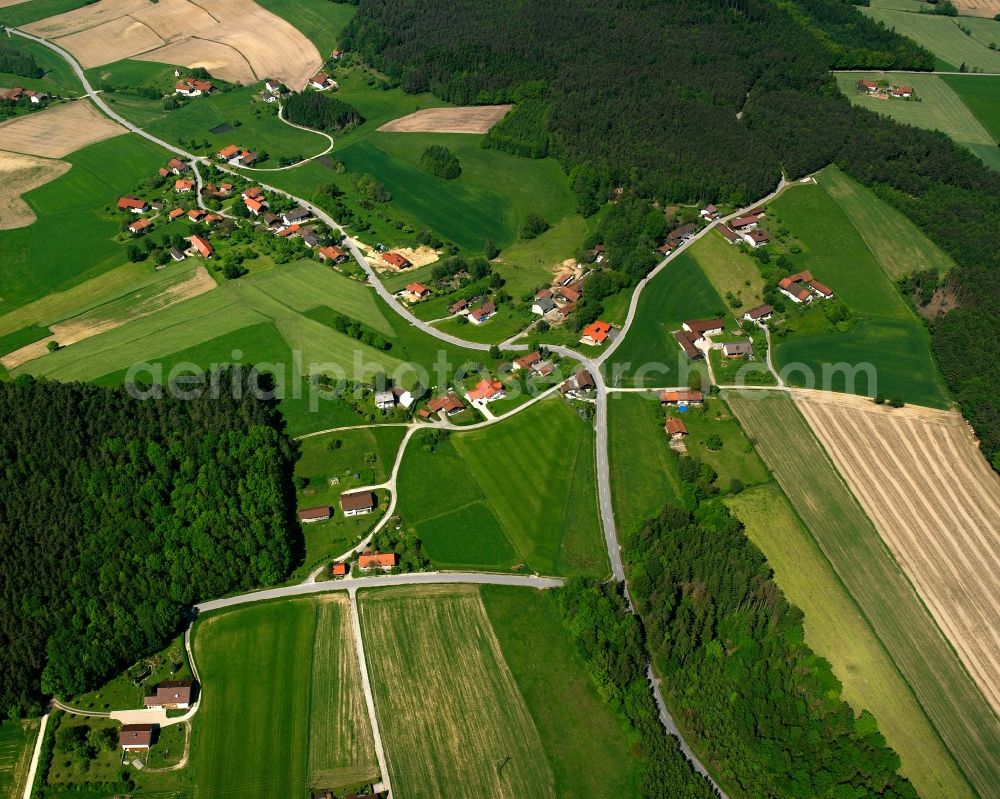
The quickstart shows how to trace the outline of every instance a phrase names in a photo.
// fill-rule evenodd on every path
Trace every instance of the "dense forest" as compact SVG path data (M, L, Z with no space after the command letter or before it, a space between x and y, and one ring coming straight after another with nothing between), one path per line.
M677 459L684 484L684 507L668 506L627 539L625 551L630 568L632 598L643 621L647 647L669 690L672 710L719 777L748 796L912 799L918 796L908 781L898 775L900 761L878 731L876 720L865 711L858 718L840 697L841 687L828 662L813 653L804 640L801 611L785 600L761 551L744 535L742 525L719 499L712 497L715 473L694 458Z
M498 0L491 2L360 0L357 14L345 31L346 44L411 92L429 90L453 103L521 103L483 142L519 155L555 155L568 173L581 213L593 214L615 188L645 200L746 204L773 191L782 173L792 180L833 161L909 216L961 265L940 287L961 307L929 322L938 363L949 386L980 437L986 455L1000 468L1000 281L991 278L1000 265L1000 177L940 133L918 130L854 107L839 92L828 70L840 67L933 69L931 53L867 18L843 0L634 0ZM644 269L638 254L624 271L633 279Z
M299 125L329 132L336 132L363 123L365 118L354 108L341 100L312 91L293 94L285 101L284 108L286 119Z
M35 59L32 55L6 43L0 41L0 72L31 78L42 78L44 71L38 65Z
M41 693L66 696L89 688L146 653L159 650L179 626L183 609L198 600L277 582L287 574L296 548L292 473L293 449L273 404L254 398L238 375L218 373L219 393L185 401L170 397L135 399L124 389L39 381L26 377L0 383L0 450L4 476L0 483L0 671L0 713L14 715L39 709Z

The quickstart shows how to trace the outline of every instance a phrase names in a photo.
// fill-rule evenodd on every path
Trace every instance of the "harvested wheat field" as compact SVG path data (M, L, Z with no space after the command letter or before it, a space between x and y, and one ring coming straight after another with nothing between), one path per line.
M1000 12L1000 0L954 0L954 5L958 10L959 14L964 15L984 17L992 18Z
M127 132L125 128L105 117L89 100L82 99L56 105L45 110L18 117L10 121L0 124L0 140L5 150L50 158L60 158L86 146Z
M145 317L183 301L200 295L216 287L216 282L202 265L198 265L192 270L177 273L162 284L157 284L124 297L81 315L49 326L51 335L0 357L0 364L7 369L13 369L26 362L47 354L49 342L56 341L60 347L67 346L122 326L129 322Z
M22 195L55 179L70 169L70 164L64 161L37 158L31 156L0 151L0 230L24 227L34 222L36 217L30 206L22 199Z
M415 112L382 125L378 130L385 132L425 132L485 134L511 110L512 105L485 105L476 106L429 108Z
M1000 480L980 453L962 417L956 413L909 406L899 409L878 406L863 398L812 392L795 392L797 405L989 702L1000 713Z
M96 3L25 26L29 32L54 40L73 54L87 68L129 57L172 63L189 67L202 66L221 79L245 84L266 77L278 79L295 89L301 89L322 64L322 58L312 43L292 25L250 0L161 0L153 4L146 0L102 0Z
M380 730L384 743L394 794L400 798L450 796L459 799L511 799L529 795L542 798L554 796L554 780L538 732L506 662L477 590L471 586L445 586L430 588L399 588L363 592L360 596L360 616ZM506 767L498 775L497 763L509 757Z

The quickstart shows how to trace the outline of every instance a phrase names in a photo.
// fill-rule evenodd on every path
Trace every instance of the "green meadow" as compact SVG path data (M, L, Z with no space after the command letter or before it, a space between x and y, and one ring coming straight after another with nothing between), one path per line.
M20 3L0 9L0 22L9 26L20 26L58 14L64 13L88 4L93 0L26 0Z
M32 55L39 67L43 69L45 74L40 78L31 78L0 71L0 86L8 87L17 86L37 91L44 91L55 96L71 97L83 94L82 86L67 62L47 47L43 45L21 37L11 37L8 42L14 48ZM0 21L4 21L6 10L0 8Z
M39 726L38 720L8 720L0 723L0 795L20 798L23 793L27 775L27 770Z
M690 253L685 252L677 256L646 286L640 297L634 322L628 334L602 368L609 385L630 387L688 385L691 371L700 373L704 366L687 358L672 335L672 331L680 329L682 321L726 315L725 305Z
M317 48L324 59L328 57L333 48L339 43L340 33L353 16L357 7L350 3L332 3L327 0L257 0L258 4L290 23L306 36Z
M795 269L809 269L816 279L834 289L837 302L843 302L853 315L853 323L846 332L832 332L819 303L805 309L787 301L788 320L773 338L775 367L789 370L786 379L792 384L863 394L881 393L901 397L908 402L942 408L949 402L941 378L931 358L927 332L836 199L821 184L801 186L782 195L768 206L767 228L788 228L803 251L792 256ZM871 364L852 386L841 365ZM900 227L884 230L884 235L899 235ZM870 385L868 372L874 370L877 385Z
M404 524L418 535L429 558L439 566L449 568L525 569L547 574L606 574L607 564L596 504L592 427L559 399L546 399L516 415L502 425L468 432L453 432L432 451L427 451L427 433L417 435L407 448L398 479L398 512Z
M764 283L757 261L734 245L730 244L720 233L713 232L704 236L692 245L688 251L721 298L725 298L727 306L732 306L729 295L738 300L737 310L741 316L743 311L761 304L763 300Z
M125 248L111 238L118 233L121 216L109 209L122 194L156 171L166 159L163 151L136 135L122 135L84 148L64 158L73 166L56 180L23 195L39 218L31 226L0 232L0 279L3 285L0 313L5 313L54 292L64 291L126 262ZM107 168L113 162L115 169Z
M1000 76L945 75L940 78L957 94L982 125L988 131L993 143L981 145L969 145L973 152L996 169L1000 169L1000 149L995 143L1000 141Z
M502 251L494 269L504 276L506 291L516 298L543 285L548 285L558 272L562 261L573 257L580 248L587 236L596 226L598 215L585 219L580 214L569 214L551 226L549 230L533 239L517 241Z
M938 68L947 71L957 71L963 62L969 70L980 70L988 72L1000 72L1000 51L989 50L990 41L1000 43L1000 22L990 19L963 16L959 18L872 7L858 7L863 13L899 33L912 39L932 52L941 62ZM967 36L958 26L968 27L972 33Z

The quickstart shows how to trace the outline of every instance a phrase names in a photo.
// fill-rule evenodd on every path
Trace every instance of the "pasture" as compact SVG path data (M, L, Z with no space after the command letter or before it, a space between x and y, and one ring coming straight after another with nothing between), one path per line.
M1000 780L1000 738L994 714L907 579L789 396L776 392L724 392L724 396L838 576L885 647L967 779L981 796L995 796Z
M193 796L213 797L222 794L265 798L293 794L320 779L345 781L321 787L342 787L359 775L374 776L371 732L361 696L348 608L340 600L318 597L259 604L207 617L197 623L193 644L204 691L191 753L198 772ZM233 745L234 732L239 731L239 746Z
M800 245L802 253L791 255L796 270L809 269L818 280L834 289L837 302L842 302L852 312L853 325L844 332L833 331L820 308L791 307L786 326L789 334L773 337L775 367L786 371L789 384L860 393L898 395L911 402L942 407L947 404L947 394L930 354L929 335L840 205L822 185L806 185L783 195L768 205L767 228L788 228ZM838 364L858 365L869 364L877 377L877 387L864 374L853 385Z
M515 242L502 251L498 262L494 262L494 269L506 278L506 291L516 298L543 285L550 284L564 261L572 258L596 223L596 216L585 220L580 214L569 214L554 224L544 233L533 239Z
M958 95L979 121L987 130L994 141L1000 142L1000 76L980 76L946 75L940 78Z
M19 154L0 151L0 230L5 230L28 226L36 220L35 214L22 197L23 194L56 179L71 167L64 161L44 159Z
M0 6L3 10L3 24L19 27L31 22L78 8L86 4L89 0L0 0Z
M963 62L970 71L974 69L990 72L1000 72L1000 52L989 49L988 45L992 41L1000 42L1000 22L991 19L955 18L933 14L924 14L881 8L859 8L864 14L924 46L940 60L939 69L956 72ZM969 28L973 34L967 35L959 28L959 24Z
M286 20L308 38L315 46L324 59L339 42L339 37L343 29L354 15L356 9L351 3L331 3L327 0L257 0L258 4L270 12Z
M819 174L818 181L847 217L873 254L891 281L895 282L906 275L934 268L943 276L955 266L951 257L932 242L907 217L834 166L830 166Z
M453 432L431 452L425 446L426 434L416 436L407 448L399 475L399 513L405 525L417 532L429 557L441 567L507 570L519 567L545 574L604 575L608 567L596 508L593 435L591 426L559 399L546 399L523 411L502 425L469 432Z
M732 307L730 295L738 301L737 314L763 303L764 280L761 275L756 259L740 251L737 246L730 244L719 232L713 232L704 236L692 245L688 252L694 259L719 296L725 299L727 306Z
M630 332L601 368L610 385L628 387L687 386L693 373L701 374L705 368L700 362L690 362L670 332L680 329L681 321L726 315L724 304L690 253L684 252L674 258L646 287L639 300L634 322Z
M0 795L19 798L23 794L29 765L39 726L38 720L7 720L0 723Z
M0 124L0 135L4 149L19 153L50 158L60 158L95 143L126 133L126 129L105 116L87 98L57 105L21 116Z
M359 597L359 609L369 671L394 794L402 799L449 795L457 799L510 798L528 795L555 798L554 779L539 732L500 647L477 589L471 586L443 586L432 588L407 588L364 591Z
M990 531L1000 530L1000 479L984 459L960 414L913 407L891 409L853 398L809 394L796 396L797 405L875 526L993 708L1000 713L1000 543Z
M777 582L789 600L803 610L806 642L817 654L829 660L843 687L843 697L857 713L866 708L874 714L883 735L902 760L901 772L910 779L920 796L926 799L972 799L972 791L918 703L913 692L788 501L777 484L771 482L729 497L724 501L745 526L745 534L765 553Z
M23 52L29 53L44 71L42 78L33 78L0 71L0 86L10 87L17 86L62 97L74 97L83 94L82 86L68 63L61 57L45 46L28 39L20 37L11 37L8 41L9 45ZM1 10L0 20L7 22L8 10Z
M382 132L407 133L440 133L485 134L511 110L512 106L508 105L455 106L422 109L384 124L377 129Z
M889 117L899 122L928 130L936 130L946 134L956 142L967 147L978 155L981 150L996 149L996 139L979 120L942 76L928 74L877 72L861 73L836 73L837 83L843 93L855 104ZM855 87L859 79L886 80L893 85L911 85L915 90L916 99L880 99L871 95L858 93Z

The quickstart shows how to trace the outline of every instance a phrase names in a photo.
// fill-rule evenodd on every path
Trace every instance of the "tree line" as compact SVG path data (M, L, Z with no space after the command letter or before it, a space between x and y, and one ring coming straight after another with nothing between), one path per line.
M7 43L0 42L0 72L13 74L19 76L37 79L43 77L44 71L38 64L33 55Z
M315 92L304 92L291 95L284 103L285 118L293 123L307 127L328 132L336 132L364 123L364 117L352 106L336 98Z
M220 396L182 400L166 395L136 400L122 387L114 389L79 383L65 384L25 377L0 384L0 450L4 472L0 485L0 669L0 711L11 717L40 709L43 693L67 697L94 687L147 652L159 650L179 628L185 608L200 600L281 581L301 548L292 485L293 446L273 403L254 398L245 374L225 371L213 375Z

